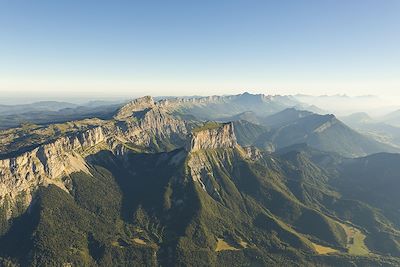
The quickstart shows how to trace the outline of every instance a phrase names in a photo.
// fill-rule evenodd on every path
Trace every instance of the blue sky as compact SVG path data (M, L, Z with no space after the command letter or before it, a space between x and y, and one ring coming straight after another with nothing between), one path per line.
M311 0L237 1L233 0L163 1L40 0L34 1L0 0L0 91L5 95L60 95L134 96L146 94L159 95L229 94L245 91L275 94L302 93L313 94L328 94L345 93L351 95L371 94L384 95L400 95L400 0Z

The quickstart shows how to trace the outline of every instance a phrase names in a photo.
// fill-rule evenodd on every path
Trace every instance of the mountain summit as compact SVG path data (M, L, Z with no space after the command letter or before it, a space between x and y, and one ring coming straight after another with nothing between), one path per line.
M130 117L134 114L134 112L142 111L146 109L150 109L154 107L156 105L152 97L150 96L146 96L144 97L138 98L132 101L120 108L115 116L115 118L120 119L124 119Z

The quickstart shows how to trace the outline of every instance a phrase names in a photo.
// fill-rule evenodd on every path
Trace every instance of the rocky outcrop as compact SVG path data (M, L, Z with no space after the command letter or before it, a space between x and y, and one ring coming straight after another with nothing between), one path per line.
M218 188L214 187L214 182L216 178L214 175L214 166L209 157L207 151L211 152L217 163L222 165L226 164L229 165L232 157L235 152L231 148L240 148L237 143L232 123L227 123L223 124L216 124L208 125L206 124L199 129L196 129L191 135L185 147L186 151L189 152L189 158L187 164L190 177L196 182L212 197L216 200L220 200L221 196L220 196ZM225 148L221 150L215 150L220 148Z
M238 150L235 151L236 148L240 149L240 147L236 147L235 149L209 150L199 150L194 153L190 153L188 159L187 164L188 168L187 169L189 176L194 182L199 183L200 187L216 200L220 200L219 188L215 186L215 182L218 178L218 174L217 168L228 169L232 167L232 163Z
M203 153L199 153L194 155L191 155L187 163L188 167L188 171L193 181L199 183L202 189L207 192L211 195L215 195L217 191L213 186L211 181L214 179L213 168L207 156Z
M123 143L131 143L141 147L145 147L149 150L164 150L163 145L168 145L175 148L184 146L190 127L190 123L183 120L178 119L166 112L161 107L155 107L143 110L138 112L128 119L115 125L115 129L113 129L113 136Z
M66 169L67 164L68 166L67 154L80 150L83 151L87 148L92 147L102 142L106 139L103 129L101 127L97 127L73 136L62 137L54 141L38 147L31 151L24 153L18 157L0 160L0 188L4 188L7 183L10 182L17 185L26 181L36 180L47 177L59 177ZM0 189L0 199L4 192L5 191Z
M122 107L115 116L116 119L125 119L130 117L136 112L152 108L156 106L156 104L151 96L146 96L144 97L138 98L130 102Z
M159 102L154 102L153 98L149 96L147 96L136 99L122 107L117 113L115 117L119 122L115 125L115 129L112 130L114 137L122 142L135 144L135 145L151 149L160 149L160 146L167 144L173 147L183 146L189 131L189 123L183 120L178 119L170 114L166 108L166 105Z
M195 131L195 132L191 134L189 141L186 145L186 151L191 152L203 149L229 148L233 148L233 147L237 146L237 142L236 137L234 132L233 123L225 123L217 127L207 128L207 125L204 130Z
M261 151L255 147L251 146L247 147L243 147L243 150L245 154L245 157L254 161L256 161L263 157L262 156Z

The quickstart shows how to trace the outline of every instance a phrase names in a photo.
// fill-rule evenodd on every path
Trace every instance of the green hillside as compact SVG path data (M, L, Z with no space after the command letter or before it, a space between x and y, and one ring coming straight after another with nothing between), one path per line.
M296 265L341 264L350 260L372 266L379 264L394 264L395 258L378 256L385 248L371 245L381 241L384 235L370 232L369 224L378 224L376 216L380 216L389 222L378 210L356 201L343 199L330 183L329 173L311 161L311 155L305 152L288 152L279 156L264 154L257 162L246 158L241 148L200 150L189 154L183 150L152 154L130 153L121 158L103 150L87 159L91 164L91 175L82 172L71 175L72 186L69 194L55 186L43 187L38 191L29 210L13 220L10 228L2 235L0 245L1 256L4 262L13 262L20 265L51 266L67 263L82 266L108 266L112 265L147 266L173 266L177 265L204 266L235 266ZM209 168L209 172L202 178L207 185L205 189L190 177L194 162L203 161ZM396 239L393 230L385 233L393 243ZM367 251L367 255L359 256L357 246ZM399 249L393 246L391 253L398 253ZM383 223L372 227L390 226Z

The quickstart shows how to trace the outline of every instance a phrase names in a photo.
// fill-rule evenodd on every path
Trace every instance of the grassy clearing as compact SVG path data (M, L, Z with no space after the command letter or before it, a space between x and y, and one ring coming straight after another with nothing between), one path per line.
M228 250L235 251L239 250L239 249L234 247L227 243L224 239L220 238L217 238L217 246L215 250L216 252Z
M134 242L141 245L146 245L146 242L143 240L139 238L133 238L133 242Z
M317 244L312 242L312 244L316 252L321 255L333 253L338 253L339 251L335 249L328 247L320 245Z
M348 253L354 255L366 255L370 253L364 241L366 237L360 230L352 226L342 223L339 224L342 226L346 233L347 237L347 245Z
M223 124L216 122L215 122L209 121L211 122L207 122L203 124L203 125L192 130L193 133L196 133L201 131L215 129L219 128L223 126Z

